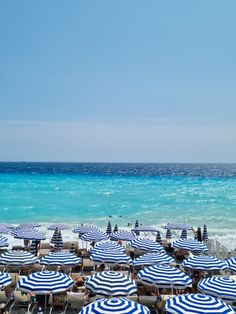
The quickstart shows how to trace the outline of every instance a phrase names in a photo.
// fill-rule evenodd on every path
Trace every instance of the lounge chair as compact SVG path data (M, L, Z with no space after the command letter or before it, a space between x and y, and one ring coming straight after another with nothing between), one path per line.
M140 295L138 299L139 303L145 306L150 307L154 305L157 299L157 296L152 296Z
M84 270L90 271L94 270L95 266L94 262L92 260L84 258L82 261L82 266L81 270L83 274Z
M31 302L30 301L30 296L21 293L21 291L14 291L13 294L14 301L13 302L9 309L9 314L13 313L11 312L13 311L17 313L19 313L24 310L24 313L32 313L33 311L33 307ZM36 302L35 305L36 307Z
M51 314L57 311L60 311L60 314L66 313L65 312L67 301L67 295L65 294L54 294L56 295L52 295L49 300L49 305L51 305L50 307L49 314Z
M64 312L65 313L69 310L75 309L79 311L84 305L85 303L85 293L79 293L67 292L67 301L66 306Z

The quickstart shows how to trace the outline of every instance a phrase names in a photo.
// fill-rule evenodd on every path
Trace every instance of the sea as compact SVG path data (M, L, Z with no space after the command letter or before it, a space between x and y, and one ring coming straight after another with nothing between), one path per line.
M6 223L17 224L28 221L36 221L46 226L52 223L67 223L73 227L82 224L93 224L105 230L109 219L114 227L117 223L119 230L132 228L136 220L143 225L157 227L163 236L165 232L164 226L168 223L179 222L185 222L195 228L207 225L209 236L220 239L224 244L232 249L236 248L236 164L183 164L161 163L63 163L47 162L43 163L29 162L0 162L0 223Z

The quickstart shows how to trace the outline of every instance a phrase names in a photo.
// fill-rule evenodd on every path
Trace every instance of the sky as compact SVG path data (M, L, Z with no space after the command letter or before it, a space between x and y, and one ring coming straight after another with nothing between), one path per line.
M51 161L152 162L236 162L236 22L235 17L236 1L160 0L72 0L68 1L56 0L46 1L10 0L0 1L0 161Z

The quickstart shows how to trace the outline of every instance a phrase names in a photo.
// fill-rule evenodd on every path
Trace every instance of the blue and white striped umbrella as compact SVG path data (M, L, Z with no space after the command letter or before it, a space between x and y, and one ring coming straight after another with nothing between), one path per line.
M22 230L18 230L14 236L14 237L18 239L31 240L37 240L42 241L40 240L45 240L46 238L45 236L39 233L32 230L30 232L29 230L25 231L23 228Z
M85 282L85 286L86 288L91 290L94 294L105 296L125 296L135 294L137 291L137 286L135 281L130 278L119 272L111 271L105 271L97 273L87 278Z
M57 230L55 229L60 230L66 230L71 228L67 225L65 224L55 223L57 224L53 224L48 227L48 230Z
M21 224L16 228L18 229L33 228L42 226L38 223L36 222L26 222Z
M130 230L133 232L155 232L159 231L155 228L151 226L137 226L139 227L134 227L136 228Z
M228 266L229 269L235 272L236 272L236 257L232 257L228 259L227 258L226 262Z
M0 272L0 289L2 289L7 286L11 284L12 280L12 278L8 273Z
M91 254L96 252L99 251L109 250L108 251L114 250L122 252L125 252L125 248L122 246L118 244L110 242L106 242L102 243L98 243L95 247L90 249L90 252Z
M108 251L96 251L95 253L91 254L90 258L96 263L114 264L117 265L131 265L132 263L132 259L126 254L122 252L114 250L109 250L111 251L106 250Z
M50 241L50 243L54 244L57 243L58 239L58 229L55 229L55 230L52 237Z
M160 288L168 288L170 287L182 289L186 287L188 287L192 285L192 279L184 273L178 269L174 267L165 265L155 265L153 266L147 267L142 270L141 269L138 273L138 277L144 284L151 285L155 285Z
M175 230L181 230L185 229L188 230L192 230L192 226L189 225L185 223L181 223L182 222L178 223L169 223L163 227L166 229Z
M162 242L161 236L159 231L157 231L156 240L157 243L161 244Z
M186 267L191 269L208 271L217 270L224 270L228 268L228 266L226 262L215 257L211 256L193 256L183 261L182 264L183 267Z
M181 235L180 238L183 239L187 239L187 230L186 229L182 229Z
M118 232L118 225L116 224L113 230L113 233Z
M172 236L171 233L170 229L167 229L166 234L166 239L171 239Z
M111 234L112 232L112 228L111 223L109 220L108 223L106 231L107 234Z
M82 262L81 258L76 256L75 254L63 252L54 252L56 253L51 253L41 258L40 263L42 265L48 265L59 266L64 265L73 266L81 263Z
M109 237L109 235L105 233L99 231L97 232L91 231L93 232L89 232L84 234L79 238L85 241L93 241L97 242L98 241L107 240Z
M55 239L54 245L54 249L58 251L60 251L63 247L64 246L62 237L61 232L60 230L59 230L57 235Z
M159 253L153 252L155 253L148 253L141 256L137 258L133 261L133 266L143 266L159 264L169 264L175 262L174 258L171 257L165 253Z
M82 308L82 310L78 313L81 314L112 314L110 313L119 314L150 314L150 312L148 308L136 302L122 298L110 298L108 299L101 299L94 302Z
M149 239L143 238L137 238L128 242L128 245L134 248L140 249L141 250L153 252L157 252L159 251L164 252L164 248L158 243Z
M198 290L208 295L221 298L225 301L232 301L236 300L236 281L230 278L219 277L213 276L214 277L210 277L202 279L198 284Z
M179 239L174 242L173 242L172 246L176 248L181 249L188 250L194 252L208 252L209 250L206 245L205 245L198 241L190 239Z
M204 225L202 239L204 241L208 240L208 233L206 225Z
M9 245L7 242L8 240L9 239L3 236L0 236L0 247L5 247Z
M133 233L126 231L117 231L119 232L114 232L110 234L110 239L113 241L120 241L118 240L125 241L129 241L133 240L136 236L135 233Z
M11 252L6 252L0 255L0 264L12 266L20 266L31 265L35 264L38 260L37 257L30 253L25 251L9 251Z
M79 233L81 235L86 233L94 231L97 232L100 230L96 227L91 225L82 225L74 229L73 230L74 233Z
M6 226L2 225L0 225L0 234L8 234L12 233L12 230Z
M199 294L185 294L176 296L167 300L164 309L167 313L178 314L231 314L235 313L231 306L226 304L225 302L221 300L207 295Z
M44 295L53 293L54 294L63 292L69 289L73 286L74 282L69 276L63 273L51 271L44 271L40 272L36 272L29 275L19 280L17 284L17 288L20 290L28 293L33 292L36 294Z

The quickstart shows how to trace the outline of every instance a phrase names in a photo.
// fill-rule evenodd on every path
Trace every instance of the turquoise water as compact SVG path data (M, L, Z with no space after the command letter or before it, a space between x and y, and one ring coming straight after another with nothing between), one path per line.
M150 225L161 226L169 222L180 221L185 221L195 227L207 224L209 231L212 235L227 236L235 236L236 210L236 177L201 177L185 175L161 175L157 176L131 175L62 174L42 173L38 174L26 173L10 173L0 173L0 194L1 222L18 223L27 220L36 220L40 222L65 222L73 224L92 223L105 228L108 220L125 227L129 223L134 223L137 218L143 225Z

